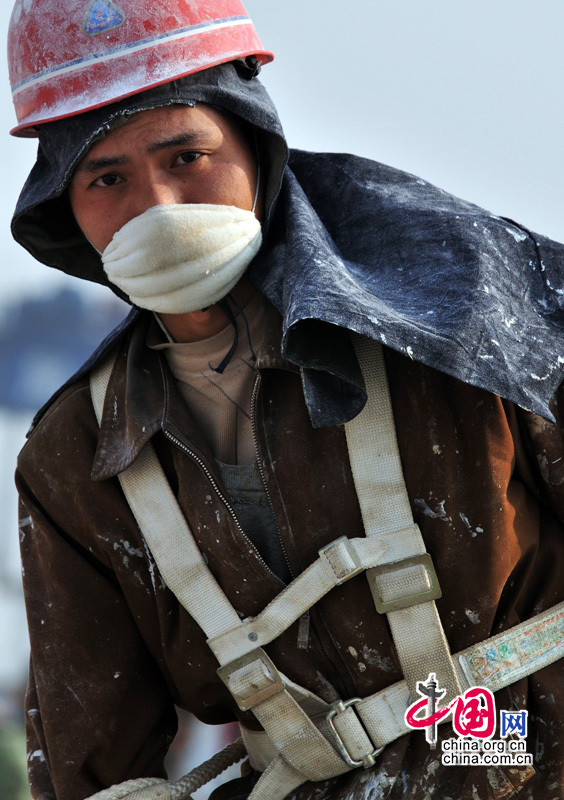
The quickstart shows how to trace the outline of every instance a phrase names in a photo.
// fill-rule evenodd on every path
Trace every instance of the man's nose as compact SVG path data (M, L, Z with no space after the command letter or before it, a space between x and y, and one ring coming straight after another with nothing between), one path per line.
M176 186L165 181L151 180L147 180L141 187L133 199L133 216L138 216L150 208L160 205L172 205L184 202Z

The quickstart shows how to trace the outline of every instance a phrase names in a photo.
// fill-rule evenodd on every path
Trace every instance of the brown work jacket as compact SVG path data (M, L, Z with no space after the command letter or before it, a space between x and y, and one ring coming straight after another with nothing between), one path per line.
M172 378L161 353L146 348L148 316L143 316L121 338L99 431L85 377L67 388L48 408L20 454L17 478L22 504L21 533L24 575L32 651L27 703L30 779L34 799L80 800L105 787L136 776L163 776L163 759L175 732L175 703L210 724L242 719L249 727L259 727L250 713L240 713L216 673L217 663L202 632L164 584L125 501L116 475L134 461L144 443L151 438L183 511L212 572L241 617L255 616L283 588L238 526L220 495L224 490L215 462ZM401 458L412 509L435 565L443 593L437 605L453 654L564 600L564 456L562 429L493 396L389 350L385 353ZM364 535L342 426L313 430L304 401L299 373L272 350L257 365L258 390L254 421L258 455L284 547L295 576L317 558L319 548L340 537ZM564 661L560 661L496 694L498 709L529 709L528 748L535 760L534 771L441 766L439 749L431 751L421 731L403 737L386 748L372 769L357 771L318 785L307 784L295 793L299 798L428 798L482 800L520 795L537 800L562 798L564 744ZM367 696L403 678L385 618L377 614L364 574L335 589L311 609L308 642L298 647L298 622L266 648L277 667L289 677L329 701ZM243 797L250 790L251 776L224 796ZM454 735L447 724L439 736Z

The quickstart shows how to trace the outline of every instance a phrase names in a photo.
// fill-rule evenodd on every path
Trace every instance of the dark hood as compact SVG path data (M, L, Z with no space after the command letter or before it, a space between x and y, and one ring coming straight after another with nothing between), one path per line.
M345 329L356 330L418 361L512 401L551 420L549 403L564 374L564 246L454 197L416 177L365 159L347 155L293 152L287 166L287 150L277 113L266 91L256 78L248 79L232 64L208 70L87 114L44 126L41 132L38 160L22 192L13 222L14 237L40 261L86 279L107 284L99 256L79 232L63 193L73 168L94 138L122 116L166 104L204 102L228 111L256 127L268 159L267 220L263 247L249 268L249 278L280 309L284 320L283 355L303 368L304 391L314 426L340 423L352 418L365 404L363 382Z
M100 257L84 236L76 223L65 191L74 169L95 139L127 117L144 110L175 104L191 105L202 102L233 114L255 127L259 135L259 141L269 177L266 189L265 206L269 209L278 191L287 159L287 149L281 125L275 108L268 94L257 78L251 76L243 63L231 62L174 81L93 111L40 126L37 159L20 195L12 223L13 237L40 262L77 277L112 287L103 270Z

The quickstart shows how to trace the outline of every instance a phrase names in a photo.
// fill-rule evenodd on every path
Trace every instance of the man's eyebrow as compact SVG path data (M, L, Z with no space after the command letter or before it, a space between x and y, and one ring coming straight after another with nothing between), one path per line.
M117 156L115 157L86 158L76 167L76 173L81 173L92 174L102 170L108 169L129 163L129 158L125 156Z
M170 138L157 141L152 143L147 146L147 153L153 153L173 147L182 146L195 147L204 143L205 135L201 132L186 132Z

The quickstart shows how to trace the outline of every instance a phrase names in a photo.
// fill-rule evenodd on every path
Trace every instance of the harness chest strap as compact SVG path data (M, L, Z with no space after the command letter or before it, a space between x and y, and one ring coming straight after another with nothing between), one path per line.
M308 691L294 684L278 672L261 647L276 637L326 592L365 569L400 560L413 538L412 526L398 529L390 536L374 536L350 541L344 537L321 550L319 559L252 620L241 621L205 564L151 445L145 447L133 465L120 476L124 492L166 583L205 632L222 668L219 672L242 709L252 708L267 734L244 733L253 766L264 766L274 753L278 753L253 791L251 798L281 798L306 780L319 780L341 774L356 766L373 764L376 750L406 732L403 716L410 690L404 681L369 698L351 701L336 710ZM531 659L522 659L518 677L508 669L497 682L496 689L563 656L564 614L561 610L541 622L525 624L559 632L552 636L561 644ZM489 649L492 641L522 635L516 628L477 646L466 656L471 668L463 669L458 659L450 659L459 685L468 676L471 683L484 685L483 675L472 674L473 665L482 661L476 653L480 647ZM108 380L113 364L108 359L92 377L93 405L100 420ZM381 580L376 592L387 602L385 586ZM352 705L357 709L371 738L367 736ZM310 720L321 716L322 722ZM365 518L367 528L372 520Z
M564 602L530 619L468 648L453 657L460 679L465 682L465 687L480 686L495 692L547 666L564 657ZM410 701L410 693L406 681L401 681L373 695L355 702L355 709L362 720L375 748L381 748L410 731L403 718ZM264 770L276 755L275 749L264 732L243 729L242 733L253 766L260 771Z

